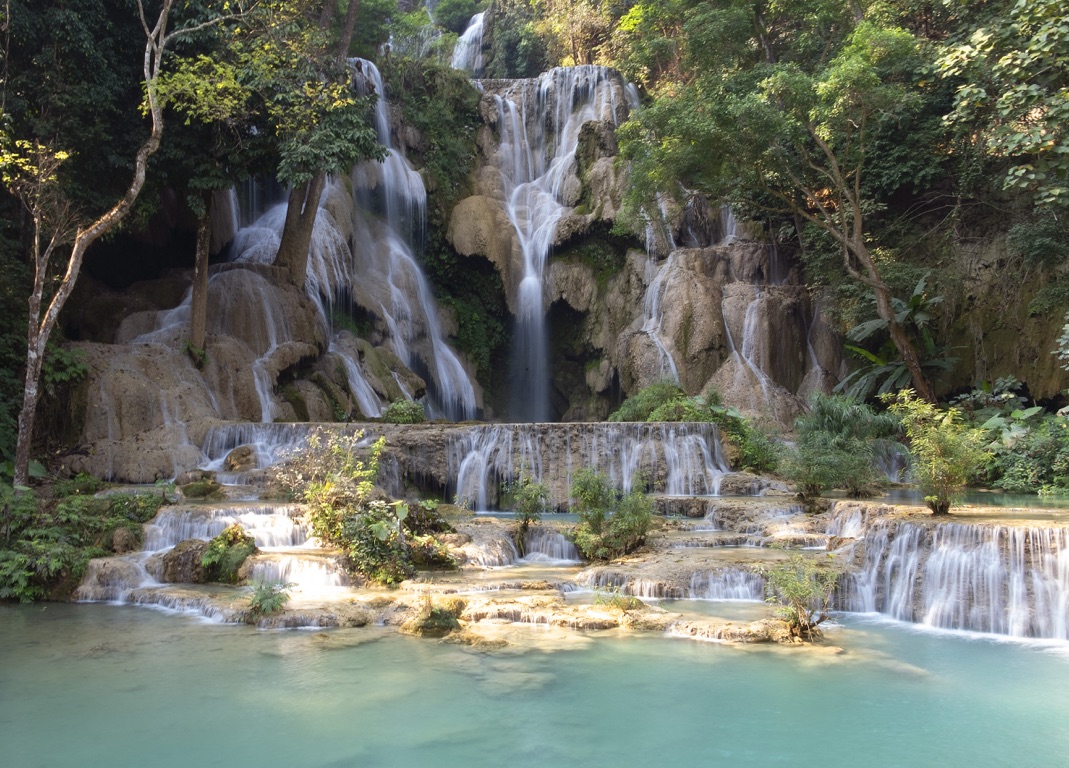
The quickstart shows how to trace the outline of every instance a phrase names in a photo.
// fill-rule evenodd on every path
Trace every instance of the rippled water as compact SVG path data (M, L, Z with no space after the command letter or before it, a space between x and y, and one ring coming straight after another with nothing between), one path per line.
M728 647L678 639L558 634L542 629L518 629L526 645L488 654L374 630L265 632L123 605L0 606L0 762L17 768L71 766L435 766L766 766L808 764L823 766L1064 766L1069 744L1069 657L1064 646L1042 647L912 631L902 626L857 622L831 631L844 652Z

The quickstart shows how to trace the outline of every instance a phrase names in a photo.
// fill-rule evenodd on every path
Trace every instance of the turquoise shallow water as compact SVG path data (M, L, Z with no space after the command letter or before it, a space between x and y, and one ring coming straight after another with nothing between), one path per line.
M669 638L574 637L553 641L544 629L523 630L537 642L528 650L486 654L373 630L272 632L213 624L127 605L0 606L0 762L8 768L122 766L492 767L561 766L915 766L1062 766L1069 761L1069 655L1064 646L1042 647L912 631L909 627L856 621L830 631L845 654L720 646Z

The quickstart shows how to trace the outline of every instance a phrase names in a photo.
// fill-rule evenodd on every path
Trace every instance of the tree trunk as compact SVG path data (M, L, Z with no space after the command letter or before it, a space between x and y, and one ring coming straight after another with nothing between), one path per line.
M930 403L936 403L935 393L923 372L920 358L913 344L902 325L897 321L890 288L883 280L868 248L860 237L840 238L845 248L847 271L870 287L873 293L878 317L885 322L892 342L910 373L916 393L922 399ZM857 259L864 271L863 274L849 264L849 254ZM859 223L855 227L856 232L863 231Z
M325 172L319 172L312 180L290 191L285 223L275 265L285 269L291 282L302 289L305 283L311 239L320 199L325 183Z
M202 216L198 219L194 273L192 287L190 331L189 342L190 352L198 368L203 367L206 337L209 253L210 248L212 201L214 196L210 191L202 195L203 209Z
M336 51L339 59L343 61L347 59L355 26L356 17L360 8L360 0L349 0L346 15L344 19Z
M143 69L146 99L152 123L151 133L136 152L133 178L125 194L114 206L85 228L79 229L74 239L66 269L46 310L41 314L48 262L53 250L51 244L36 260L34 289L29 301L26 372L23 404L19 415L14 474L14 486L27 486L29 479L29 465L42 365L47 342L58 320L60 312L74 289L86 251L92 243L118 225L131 210L145 182L148 160L159 149L164 127L162 106L158 101L156 87L164 53L169 38L167 30L173 0L164 0L155 26L150 28L142 12L141 20L146 34ZM40 217L34 224L40 226ZM39 229L34 236L40 237Z

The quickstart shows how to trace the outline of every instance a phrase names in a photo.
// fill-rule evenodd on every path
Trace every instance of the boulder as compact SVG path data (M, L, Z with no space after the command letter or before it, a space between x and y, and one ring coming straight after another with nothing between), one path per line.
M197 539L188 539L180 542L171 550L162 556L162 566L159 580L166 583L204 583L206 579L206 571L202 563L203 556L209 546L209 542Z

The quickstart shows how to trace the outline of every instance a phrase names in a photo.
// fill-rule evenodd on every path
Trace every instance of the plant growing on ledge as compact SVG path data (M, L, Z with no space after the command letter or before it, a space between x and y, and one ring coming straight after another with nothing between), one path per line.
M646 494L636 489L624 495L612 487L607 477L584 467L573 477L571 490L574 501L572 508L580 519L572 534L575 545L586 559L609 560L627 554L642 545L652 524L652 502Z
M518 479L507 484L503 490L511 496L519 528L517 537L517 542L521 555L525 554L525 537L531 525L539 522L543 513L548 509L549 491L545 484L535 482L525 469Z
M289 583L277 582L258 582L253 586L253 590L249 597L249 612L248 617L251 623L263 616L271 615L282 610L290 597L288 590L293 585Z
M974 476L989 457L986 433L965 423L959 410L953 407L943 410L917 397L913 391L906 389L894 395L885 395L883 399L889 403L889 410L902 421L914 460L914 473L926 504L934 514L948 514L953 494L962 488L970 478Z
M816 560L796 552L791 554L787 561L766 571L766 602L777 605L776 614L786 621L793 636L810 641L817 639L822 635L816 627L830 617L829 607L834 588L838 580L839 572L831 568L819 566Z
M207 572L209 580L235 583L238 571L246 559L258 550L253 537L238 524L234 523L228 526L218 535L212 539L202 557L202 564Z
M414 401L400 400L389 404L383 413L381 418L384 422L394 424L415 424L422 423L427 419L422 405Z

